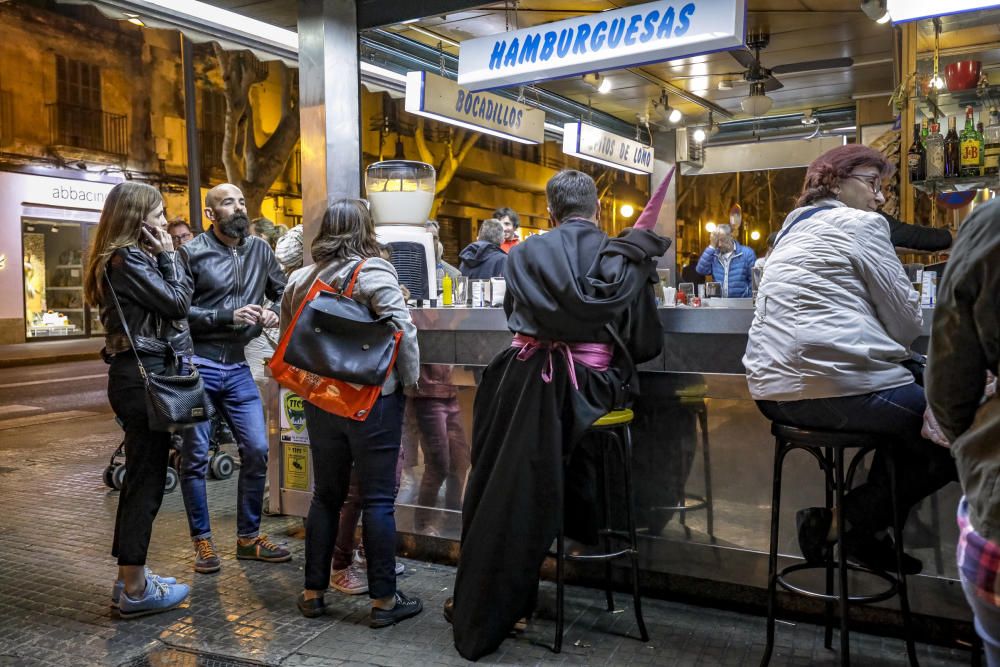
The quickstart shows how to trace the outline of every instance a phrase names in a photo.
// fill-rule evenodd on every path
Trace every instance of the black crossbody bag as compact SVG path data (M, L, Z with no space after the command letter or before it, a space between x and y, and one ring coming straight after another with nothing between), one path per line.
M105 278L130 345L138 363L138 369L146 387L145 397L147 416L150 430L172 432L187 429L207 420L212 415L211 405L205 393L202 380L196 367L188 363L189 371L187 375L163 375L147 372L142 362L119 301L109 278L105 272ZM169 344L164 344L164 354L173 358L168 360L174 368L181 368L182 360Z

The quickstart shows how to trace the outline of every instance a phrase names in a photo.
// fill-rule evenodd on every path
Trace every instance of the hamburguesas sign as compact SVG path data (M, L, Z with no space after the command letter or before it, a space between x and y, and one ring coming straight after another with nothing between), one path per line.
M429 72L414 71L407 74L405 110L409 112L433 118L445 122L485 132L524 143L540 143L544 137L544 112L490 93L476 93L462 88L452 80Z
M461 44L458 84L474 91L648 63L738 47L743 44L747 0L701 0L693 2L660 1L581 17L466 41Z

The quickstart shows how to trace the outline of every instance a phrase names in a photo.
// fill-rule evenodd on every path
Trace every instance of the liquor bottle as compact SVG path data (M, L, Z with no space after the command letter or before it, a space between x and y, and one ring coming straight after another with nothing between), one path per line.
M936 119L930 123L930 130L925 143L926 157L926 167L925 174L927 179L944 177L945 171L945 151L944 138L940 133L940 126Z
M909 175L909 180L911 183L925 180L926 174L926 152L922 143L920 135L921 129L919 124L914 124L913 139L907 155L907 163Z
M956 129L956 117L954 116L948 118L949 129L945 139L945 177L954 177L959 175L960 167L960 141Z
M928 120L924 117L921 121L920 136L920 141L922 145L926 148L926 140L928 136L929 132L929 127Z
M965 126L960 136L960 176L980 176L980 141L975 126L973 106L967 106Z
M984 131L985 135L984 144L984 175L995 175L1000 174L1000 112L996 107L992 107L990 114L990 120Z
M979 141L980 174L983 174L985 155L985 139L984 124L986 113L987 113L985 107L980 112L979 121L977 124L977 133Z

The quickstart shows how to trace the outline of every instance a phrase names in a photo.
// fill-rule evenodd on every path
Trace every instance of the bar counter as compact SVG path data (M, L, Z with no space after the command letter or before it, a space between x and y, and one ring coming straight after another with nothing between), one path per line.
M658 312L665 332L662 355L640 367L642 396L637 406L634 426L636 507L642 534L641 555L643 568L652 574L700 580L709 587L766 588L773 445L769 422L759 413L748 392L741 361L754 311L749 308L661 308ZM511 343L502 308L417 308L410 310L418 331L422 363L452 367L452 381L457 387L465 433L471 437L471 410L477 377L495 354ZM967 621L971 616L958 585L955 561L956 528L954 513L961 490L954 483L916 507L907 523L905 550L924 561L923 575L910 578L913 611L941 619ZM789 559L799 559L795 530L795 510L822 504L822 476L814 461L804 453L793 453L785 463L779 551ZM458 540L460 528L459 514L438 502L436 510L415 504L406 493L406 478L400 500L400 530L406 532L407 505L414 505L414 515L437 510L440 521L415 521L409 530L420 536L427 525L435 525L428 534ZM925 351L933 309L924 309L924 334L914 347ZM705 507L677 513L669 508L700 505ZM896 610L896 601L884 605Z

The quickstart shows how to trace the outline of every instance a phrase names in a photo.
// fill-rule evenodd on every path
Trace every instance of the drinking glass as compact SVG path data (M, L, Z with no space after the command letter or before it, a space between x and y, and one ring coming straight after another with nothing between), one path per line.
M469 278L464 276L458 276L453 279L453 291L454 297L453 302L455 306L464 307L468 304L469 292Z

